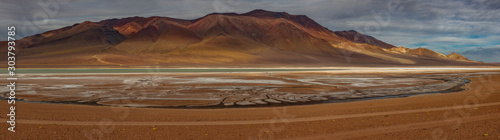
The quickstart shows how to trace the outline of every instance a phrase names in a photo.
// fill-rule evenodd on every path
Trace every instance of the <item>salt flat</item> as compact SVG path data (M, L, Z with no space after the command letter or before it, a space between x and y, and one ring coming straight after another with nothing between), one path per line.
M466 78L495 74L499 73L497 68L343 68L287 69L191 69L187 72L179 72L186 69L174 70L170 69L160 70L151 70L147 73L112 73L110 68L107 73L96 73L92 71L85 73L52 73L44 70L43 73L31 73L19 74L17 98L27 102L64 103L115 106L144 107L227 107L240 107L313 104L349 101L353 99L376 99L386 97L403 97L425 93L442 92L452 90L459 91L460 87L467 83ZM0 87L4 93L8 91L7 87Z

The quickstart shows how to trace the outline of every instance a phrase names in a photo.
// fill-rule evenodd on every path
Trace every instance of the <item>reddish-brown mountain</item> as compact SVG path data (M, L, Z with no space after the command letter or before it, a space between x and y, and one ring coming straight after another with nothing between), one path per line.
M418 49L398 48L369 36L353 31L334 32L327 29L305 15L293 15L283 12L274 12L262 10L255 10L244 14L228 13L215 13L193 20L186 20L163 17L134 17L119 19L111 19L98 22L85 22L35 35L24 38L17 41L18 67L127 67L151 65L160 65L166 67L304 67L365 66L408 66L423 65L432 66L455 65L480 65L471 61L457 54L446 56L427 49ZM5 47L6 43L1 44Z

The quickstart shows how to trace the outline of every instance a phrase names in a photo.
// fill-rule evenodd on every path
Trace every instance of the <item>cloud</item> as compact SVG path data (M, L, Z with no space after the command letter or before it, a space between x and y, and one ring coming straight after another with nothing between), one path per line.
M307 1L299 0L164 0L112 0L108 1L94 0L18 0L0 5L0 14L3 18L0 22L0 26L5 27L10 25L23 26L27 20L32 23L47 23L28 26L37 30L32 32L19 33L20 37L55 29L85 21L98 21L111 18L121 18L133 16L162 16L185 19L195 19L214 12L227 12L244 13L256 9L264 9L274 11L282 11L294 14L307 15L322 25L332 30L349 30L353 29L365 34L373 36L386 42L397 46L416 47L428 47L442 53L460 52L479 47L488 48L500 44L497 34L500 32L500 1L488 0L364 0L311 0ZM35 14L47 14L43 7L37 2L50 2L53 1L69 1L65 4L59 3L55 16L49 16L46 21L33 19ZM0 34L0 38L6 38L5 34Z
M481 48L476 48L462 52L462 54L470 59L479 61L490 62L500 62L500 45L496 46L498 47L490 48L485 48L479 47Z

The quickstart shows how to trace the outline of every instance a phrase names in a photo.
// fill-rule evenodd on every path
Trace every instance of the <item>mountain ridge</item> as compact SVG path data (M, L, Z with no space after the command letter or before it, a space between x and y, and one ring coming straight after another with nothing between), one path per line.
M334 33L337 35L345 38L356 43L363 43L381 47L387 49L394 48L395 46L384 42L377 39L371 36L365 35L358 32L354 30L349 30L347 31L335 31Z
M446 65L477 65L479 64L457 54L447 56L428 49L412 49L396 47L370 36L353 31L332 31L322 26L305 15L291 15L285 12L275 12L258 9L243 14L229 13L212 13L200 18L189 20L155 16L149 17L132 17L117 19L109 19L96 22L88 21L35 35L27 37L17 41L19 50L24 58L20 59L28 67L40 65L53 65L109 66L110 64L122 66L157 65L177 67L187 66L216 67L225 66L248 67L271 66L377 66Z

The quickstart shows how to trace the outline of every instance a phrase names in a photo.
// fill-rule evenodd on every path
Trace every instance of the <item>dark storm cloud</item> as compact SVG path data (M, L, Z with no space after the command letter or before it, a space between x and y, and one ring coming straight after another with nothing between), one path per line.
M322 25L332 30L349 30L353 29L366 34L371 35L384 41L398 46L431 48L443 53L462 52L478 47L491 48L499 44L498 40L500 29L497 24L500 23L500 1L496 0L310 0L306 1L300 0L111 0L105 1L97 0L12 0L0 4L0 14L3 18L0 23L4 27L10 25L22 26L27 21L31 22L38 33L70 25L88 20L93 21L98 21L111 18L120 18L134 16L163 16L186 19L194 19L215 12L229 12L242 13L257 9L264 9L274 11L283 11L293 14L307 15ZM58 4L58 8L50 7L57 12L54 16L50 16L45 20L33 19L33 15L47 13L39 2L54 2ZM5 39L6 35L0 34ZM23 35L32 35L28 33Z

